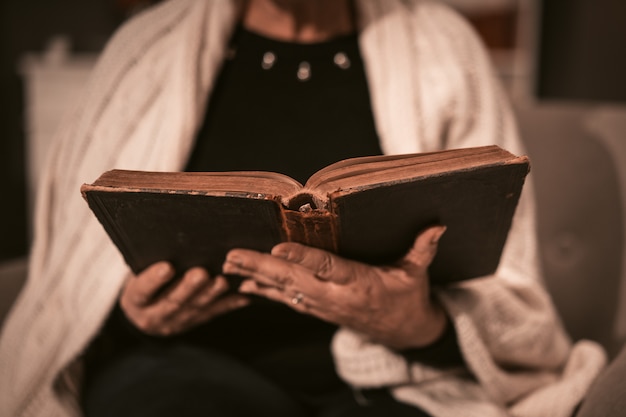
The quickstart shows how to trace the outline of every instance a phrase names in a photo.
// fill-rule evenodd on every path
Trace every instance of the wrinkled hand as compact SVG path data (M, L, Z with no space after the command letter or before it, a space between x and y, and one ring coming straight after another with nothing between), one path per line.
M446 229L441 226L435 226L424 231L416 239L413 246L402 260L396 266L378 267L346 259L325 251L294 243L282 243L274 247L269 255L242 249L235 249L229 252L223 267L223 273L240 275L246 278L240 287L240 292L260 295L285 304L300 312L306 313L336 324L348 327L367 335L374 341L396 349L402 349L425 346L435 341L443 332L447 324L447 317L443 310L431 296L427 269L435 255L439 239Z
M250 302L246 296L239 294L222 295L230 288L224 276L210 277L204 268L192 268L187 271L179 282L164 291L160 290L173 279L175 272L172 266L166 262L160 262L154 264L138 275L129 279L123 289L120 299L120 306L130 321L138 328L147 334L165 336L176 334L182 332L222 314L246 305Z

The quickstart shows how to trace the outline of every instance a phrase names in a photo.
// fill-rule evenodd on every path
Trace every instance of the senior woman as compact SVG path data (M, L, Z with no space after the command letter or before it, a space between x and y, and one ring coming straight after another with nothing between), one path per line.
M283 242L266 254L237 248L228 254L221 276L209 276L203 268L177 271L163 261L132 277L114 247L79 197L79 186L111 168L155 170L273 170L305 180L311 173L333 161L352 156L426 151L495 143L515 153L523 153L509 108L493 78L484 50L467 24L445 6L428 0L170 0L138 16L117 33L102 56L80 109L60 132L42 182L37 211L37 230L28 283L4 330L0 345L0 410L4 416L50 416L228 416L251 415L296 416L570 416L604 363L604 352L592 342L570 343L540 280L534 231L532 186L522 198L497 274L447 288L430 288L427 270L445 226L424 230L403 259L384 267L350 261L324 251ZM225 276L244 277L238 287Z

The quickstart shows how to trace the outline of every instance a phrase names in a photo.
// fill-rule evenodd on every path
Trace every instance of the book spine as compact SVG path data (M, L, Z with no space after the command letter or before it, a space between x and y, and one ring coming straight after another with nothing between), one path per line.
M304 212L286 209L283 210L284 220L287 232L287 240L326 250L333 252L337 251L338 247L336 235L335 218L336 216L331 213L321 210L313 210Z

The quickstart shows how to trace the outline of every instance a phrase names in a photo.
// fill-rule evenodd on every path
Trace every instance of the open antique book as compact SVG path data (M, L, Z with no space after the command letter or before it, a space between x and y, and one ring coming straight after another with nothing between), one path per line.
M445 224L447 228L429 272L435 284L442 284L490 274L496 269L529 168L528 157L514 155L496 146L485 146L428 153L346 159L328 166L317 172L303 185L285 175L271 172L157 172L114 170L103 173L93 184L85 184L80 188L83 196L134 272L139 272L154 262L165 260L172 262L179 271L195 266L204 266L213 274L219 273L227 250L237 247L267 252L278 242L293 241L328 250L349 258L374 264L393 263L404 255L419 232L431 224Z

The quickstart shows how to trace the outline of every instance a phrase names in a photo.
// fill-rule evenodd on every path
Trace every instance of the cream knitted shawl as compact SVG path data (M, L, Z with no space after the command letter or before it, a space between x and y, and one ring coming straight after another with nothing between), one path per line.
M28 280L4 328L0 342L0 416L80 416L76 398L80 378L80 355L109 312L129 270L79 195L79 186L111 168L158 170L178 170L184 166L228 39L238 15L238 3L225 0L169 0L143 14L118 31L101 57L81 105L60 131L41 182L36 213L36 232ZM332 345L338 371L345 380L357 387L391 386L397 399L421 406L436 416L501 416L505 415L567 417L604 364L603 350L588 341L572 345L561 326L539 278L530 188L523 199L498 274L441 291L439 295L452 318L467 365L465 369L441 370L405 360L384 347L369 343L360 335L343 328L337 334ZM508 108L492 78L484 51L468 26L447 8L426 0L358 0L357 7L361 31L360 39L381 146L386 153L415 152L495 143L516 153L522 153Z

